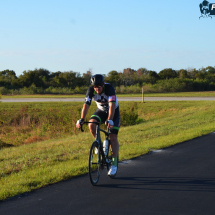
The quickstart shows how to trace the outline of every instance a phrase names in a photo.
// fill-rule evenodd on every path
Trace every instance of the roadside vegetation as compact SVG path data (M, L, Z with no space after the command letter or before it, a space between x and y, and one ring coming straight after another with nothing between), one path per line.
M202 91L198 92L183 92L157 93L145 93L144 91L144 97L215 97L215 91ZM83 98L83 102L84 100L85 94L75 94L71 95L55 94L34 94L32 95L3 95L2 98L25 98ZM142 93L134 93L136 94L131 93L129 94L117 94L117 97L142 97Z
M42 102L40 103L2 103L0 106L0 137L1 145L8 146L17 146L25 144L29 144L37 141L46 140L54 138L60 138L66 135L75 136L78 132L75 125L77 121L81 115L81 110L83 106L83 102L73 102L75 103L67 102ZM128 103L121 108L121 112L122 126L135 124L138 120L138 114L136 109L136 104ZM86 120L88 120L93 113L96 108L96 104L93 103L87 115Z
M195 69L185 69L175 70L169 67L158 72L145 69L147 68L140 68L136 70L130 68L124 69L121 73L114 70L105 75L105 82L112 84L115 88L117 94L134 94L142 92L142 86L144 89L145 93L156 93L179 92L211 91L215 90L215 67L209 66L205 68ZM46 94L61 94L66 95L81 94L85 94L89 84L92 73L91 71L81 74L73 71L59 72L61 71L51 72L49 70L40 68L39 69L24 71L18 78L14 70L8 70L0 71L0 93L3 95L23 95Z
M93 140L86 125L84 133L79 132L75 127L76 120L79 118L83 103L55 102L49 103L1 103L0 108L0 194L0 200L1 200L51 184L83 174L87 173L88 153ZM215 101L180 101L166 102L160 101L158 102L148 102L144 103L138 102L120 102L121 114L123 124L119 131L120 154L120 160L130 159L157 149L167 147L215 131ZM94 111L95 107L91 107L90 111Z

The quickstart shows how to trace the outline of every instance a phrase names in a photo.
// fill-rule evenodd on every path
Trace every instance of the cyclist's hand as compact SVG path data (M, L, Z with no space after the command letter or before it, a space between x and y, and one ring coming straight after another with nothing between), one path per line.
M112 129L114 124L112 120L107 120L105 124L107 125L109 129Z
M84 122L84 119L82 117L81 119L77 121L76 126L77 128L81 128L81 124L82 126Z

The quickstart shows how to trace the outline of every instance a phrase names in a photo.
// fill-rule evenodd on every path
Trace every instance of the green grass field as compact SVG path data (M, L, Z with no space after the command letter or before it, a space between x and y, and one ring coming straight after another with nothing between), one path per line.
M215 95L215 91L206 91L204 92L185 92L167 93L145 93L144 96L147 97L214 97ZM9 95L3 95L2 98L84 98L85 95L81 94L73 95L50 95L52 94L46 95L39 95L35 94L35 95L14 95L7 96ZM117 94L118 97L140 97L143 95L141 94Z
M54 138L50 136L47 140L35 142L37 139L31 142L20 141L14 147L13 140L6 136L13 136L12 134L17 128L21 132L23 128L27 134L28 132L24 126L28 124L7 124L7 129L11 129L8 133L3 129L8 117L4 117L4 121L1 125L0 160L0 201L16 195L26 192L79 175L87 173L87 168L89 148L93 140L86 126L84 134L77 131L75 132L73 127L71 129L74 133L68 133L60 131L64 135L58 135ZM143 103L135 101L136 109L140 118L136 121L140 123L130 126L122 126L119 133L120 153L120 160L124 160L133 158L157 149L163 148L195 138L215 131L215 101L175 101L169 102L160 101L158 102L149 102ZM58 121L61 114L61 109L64 109L63 114L70 109L77 109L81 103L64 103L65 107L63 108L60 103L30 104L26 108L25 103L12 104L4 103L0 104L1 116L9 116L10 111L14 111L18 114L22 113L37 117L33 114L36 109L40 116L45 117L39 114L45 113L47 120L52 115L56 116ZM126 108L131 108L131 103L127 102L120 102L121 111ZM40 128L41 124L34 124L33 132ZM45 135L50 130L44 129L41 135ZM51 115L46 115L50 109L56 111L51 111ZM52 117L51 122L56 123ZM8 119L7 123L12 122ZM69 126L73 126L72 122Z

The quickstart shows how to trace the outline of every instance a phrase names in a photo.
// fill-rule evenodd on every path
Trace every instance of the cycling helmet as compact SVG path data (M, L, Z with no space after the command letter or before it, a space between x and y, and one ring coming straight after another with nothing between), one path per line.
M91 77L91 81L90 82L92 86L102 86L104 83L104 76L100 74L97 74Z

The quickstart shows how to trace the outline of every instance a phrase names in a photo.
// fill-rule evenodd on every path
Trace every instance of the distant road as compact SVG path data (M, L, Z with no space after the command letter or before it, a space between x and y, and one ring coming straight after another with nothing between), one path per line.
M4 99L0 99L1 102L58 102L62 101L67 102L80 102L84 101L84 98L2 98ZM203 100L214 100L215 102L215 97L146 97L145 96L144 101L189 101L194 100L192 101ZM142 101L142 97L118 97L118 100L121 101Z

